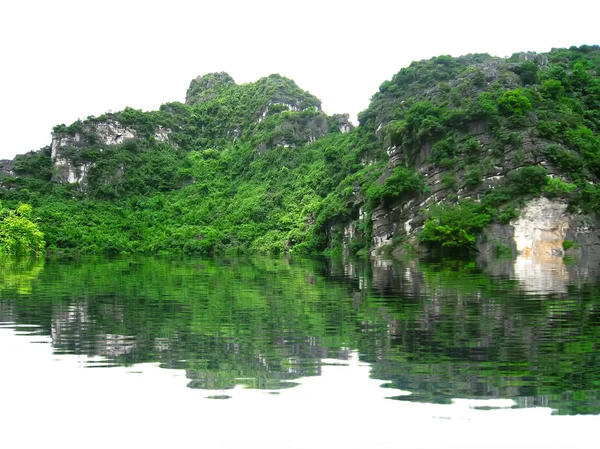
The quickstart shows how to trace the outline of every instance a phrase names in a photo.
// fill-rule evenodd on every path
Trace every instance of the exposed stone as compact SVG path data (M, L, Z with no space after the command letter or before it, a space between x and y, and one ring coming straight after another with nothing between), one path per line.
M54 171L52 181L58 183L78 183L83 191L87 186L87 178L89 171L93 166L93 162L81 160L78 156L80 148L98 146L98 151L102 151L102 147L116 145L138 138L138 133L133 129L124 125L113 119L109 119L101 122L91 121L82 124L82 131L71 134L56 132L52 134L51 154ZM160 142L168 141L171 130L160 125L152 138Z
M327 117L324 113L320 112L311 117L307 117L294 116L280 122L273 130L274 137L268 142L261 142L258 146L258 151L261 154L268 149L278 146L282 146L285 148L291 148L318 140L328 134L329 130Z
M548 65L548 55L538 54L534 52L523 52L519 54L519 59L520 63L528 61L533 62L540 66L544 67Z
M519 218L510 223L514 230L515 245L518 253L526 257L536 257L542 259L563 256L563 242L569 226L569 219L566 213L567 203L560 201L552 201L544 197L540 197L531 201L521 210Z
M12 160L0 160L0 175L8 176L12 177L15 175L13 171L14 163Z
M354 125L350 122L349 118L349 114L335 114L331 117L336 124L341 133L345 133L352 132L354 129Z
M57 157L53 159L54 170L53 181L60 183L78 183L85 187L87 180L87 175L92 164L88 162L86 163L76 163L66 158Z
M158 128L153 137L155 141L164 142L168 141L171 130L162 126L158 126Z

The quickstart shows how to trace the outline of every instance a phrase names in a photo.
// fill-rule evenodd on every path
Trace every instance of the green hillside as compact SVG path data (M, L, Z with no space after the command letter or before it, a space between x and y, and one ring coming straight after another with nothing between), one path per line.
M596 184L600 171L600 46L581 46L539 54L523 53L504 60L483 54L458 57L443 56L413 63L382 84L355 129L344 115L329 116L322 112L320 100L283 76L271 75L252 83L238 85L226 72L209 74L191 81L185 103L167 103L151 113L131 109L54 127L52 146L0 163L0 199L7 210L26 202L33 207L32 218L42 232L49 251L103 254L136 253L203 254L257 252L366 252L374 248L383 215L396 224L387 231L387 248L420 244L429 248L473 249L477 234L493 223L505 223L518 216L523 201L538 196L568 201L570 209L594 217L600 209L600 192ZM412 214L410 232L398 225L400 214Z

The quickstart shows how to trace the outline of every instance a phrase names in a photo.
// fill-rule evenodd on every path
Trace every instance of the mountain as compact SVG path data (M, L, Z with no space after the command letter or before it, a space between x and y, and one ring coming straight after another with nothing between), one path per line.
M281 75L271 75L252 83L238 85L227 73L212 73L192 80L184 103L168 103L149 113L131 109L54 127L51 146L0 163L0 199L6 207L29 202L50 250L87 253L171 253L200 254L258 252L399 253L415 249L436 252L466 252L527 253L549 257L591 253L600 247L599 229L600 193L596 185L600 171L600 46L554 49L547 54L521 53L505 59L479 53L460 57L442 56L410 64L381 85L355 129L346 115L327 116L321 109L321 101Z

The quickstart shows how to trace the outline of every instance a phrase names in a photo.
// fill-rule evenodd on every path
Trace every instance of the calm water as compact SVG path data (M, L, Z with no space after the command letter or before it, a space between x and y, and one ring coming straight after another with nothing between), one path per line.
M291 258L184 260L138 258L134 259L0 260L0 427L0 442L41 444L49 438L61 439L63 447L105 446L117 439L125 445L189 444L210 447L312 447L469 447L596 447L600 431L600 273L596 264L535 263L529 260L482 262L315 261Z

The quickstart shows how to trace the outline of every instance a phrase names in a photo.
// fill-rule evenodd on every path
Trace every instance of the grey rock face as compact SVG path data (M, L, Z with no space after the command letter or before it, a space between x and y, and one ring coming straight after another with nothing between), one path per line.
M548 56L546 55L541 55L534 52L524 52L519 54L519 59L520 63L528 61L533 62L539 65L540 66L547 66L548 64Z
M354 130L354 126L349 119L349 114L335 114L331 117L335 122L337 125L340 132L345 133L351 132Z
M0 160L0 175L2 175L12 177L14 176L13 167L14 163L10 160Z
M509 174L528 166L544 166L550 176L557 176L557 168L546 158L544 149L552 142L536 137L527 131L514 132L520 142L514 145L505 146L500 154L495 149L495 139L483 122L472 122L466 126L470 134L478 143L477 153L472 156L474 160L494 160L494 166L487 167L478 184L465 184L467 169L442 168L429 162L432 151L432 143L425 143L411 161L406 161L406 155L402 148L388 147L389 167L378 180L382 183L395 167L407 164L415 166L423 175L427 185L426 193L420 193L402 198L391 204L382 204L372 212L372 230L371 253L378 254L386 247L393 246L395 240L406 242L418 248L418 236L423 227L430 206L443 202L451 204L461 199L469 198L478 201L488 192L502 185ZM506 225L494 224L484 231L477 241L477 250L483 253L495 253L500 246L503 251L509 250L514 255L521 254L527 257L546 258L561 258L564 254L563 241L573 241L572 248L565 254L586 257L590 254L600 253L600 231L595 217L567 214L567 203L539 198L524 205L521 211L520 219ZM455 178L452 186L444 182L444 177L450 174Z
M118 145L139 138L136 130L126 126L113 119L98 122L92 121L82 123L82 131L71 134L60 132L54 132L52 136L51 154L54 172L53 182L62 184L69 183L78 183L82 191L87 189L87 178L90 170L93 166L93 162L81 157L81 149L86 148L97 148L98 151L102 151L104 147ZM159 126L153 137L155 141L168 141L171 130Z
M92 165L91 161L82 160L78 151L83 148L97 145L99 149L103 146L117 145L138 137L136 131L113 120L83 124L83 131L73 134L53 133L51 148L51 154L54 171L53 182L60 183L78 183L81 189L85 190L87 186L87 176Z

